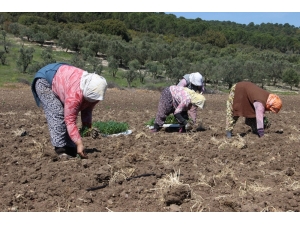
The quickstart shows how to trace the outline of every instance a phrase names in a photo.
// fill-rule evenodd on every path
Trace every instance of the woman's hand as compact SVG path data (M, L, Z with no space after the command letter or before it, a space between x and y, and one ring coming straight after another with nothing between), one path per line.
M77 147L77 152L80 156L82 158L88 158L85 152L85 149L83 145L82 140L80 140L76 143Z

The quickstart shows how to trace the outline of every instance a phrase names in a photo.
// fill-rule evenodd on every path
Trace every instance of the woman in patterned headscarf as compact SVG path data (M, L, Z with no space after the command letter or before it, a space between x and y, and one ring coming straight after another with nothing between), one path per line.
M206 98L203 95L196 92L185 87L182 87L173 85L166 88L162 91L158 107L158 109L154 123L154 128L150 131L154 132L158 132L162 127L165 121L167 116L173 113L179 124L187 130L191 129L191 124L186 120L187 111L193 106L203 109ZM196 122L196 114L191 113L190 116L194 125Z
M37 105L42 107L45 113L50 133L51 141L52 144L55 148L56 153L62 158L67 158L74 157L78 154L85 159L86 156L83 143L76 122L77 117L80 111L81 113L81 119L83 127L91 128L92 122L92 111L94 107L99 101L104 99L105 94L107 87L107 83L105 78L94 73L89 73L83 70L65 63L52 63L40 69L35 76L31 88Z
M268 92L254 84L250 82L244 81L236 84L232 87L230 91L229 98L227 102L226 133L227 137L231 139L233 128L237 121L240 116L245 117L245 123L250 126L251 126L253 133L257 133L260 138L264 135L264 115L265 111L271 111L275 113L278 113L282 107L282 102L280 98L276 95Z

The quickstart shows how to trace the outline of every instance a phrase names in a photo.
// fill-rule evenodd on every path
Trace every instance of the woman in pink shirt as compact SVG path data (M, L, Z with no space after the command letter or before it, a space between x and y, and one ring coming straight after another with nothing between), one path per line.
M158 132L162 128L167 116L174 113L175 118L178 120L179 124L187 130L191 128L191 124L188 122L187 117L188 117L187 112L192 106L199 107L203 109L205 101L205 97L198 93L185 87L182 87L173 85L166 88L162 91L159 103L157 112L154 123L154 128L150 131L154 132ZM196 117L195 113L190 113L189 115L191 118L193 124L196 123Z
M82 127L86 127L91 128L92 122L92 110L99 101L104 99L104 97L107 87L107 83L105 78L94 73L89 73L76 67L63 63L53 63L41 68L36 74L31 87L35 99L38 106L42 106L44 110L50 132L51 142L54 147L57 154L61 157L66 158L74 157L78 154L85 159L86 156L83 143L76 122L77 117L80 111L81 117Z

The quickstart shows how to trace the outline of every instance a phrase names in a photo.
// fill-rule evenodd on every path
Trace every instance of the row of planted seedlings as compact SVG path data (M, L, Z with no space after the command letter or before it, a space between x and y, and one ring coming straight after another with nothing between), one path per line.
M92 128L89 128L85 127L81 129L80 130L80 135L83 137L92 136L93 139L97 138L100 135L105 137L106 136L114 135L119 134L129 134L132 132L129 130L129 126L128 123L124 122L119 122L111 120L109 121L96 121L92 123Z
M124 122L119 122L111 120L107 121L96 121L92 123L92 128L89 128L85 127L81 129L80 130L80 135L83 137L92 136L93 139L97 138L100 135L105 137L106 136L114 135L119 134L130 134L132 130L129 130L129 126L128 123ZM165 123L167 125L175 125L175 127L178 127L178 122L176 118L175 118L173 114L172 114L168 116L167 117ZM151 127L155 124L154 123L155 118L151 118L150 120L145 123L146 126Z

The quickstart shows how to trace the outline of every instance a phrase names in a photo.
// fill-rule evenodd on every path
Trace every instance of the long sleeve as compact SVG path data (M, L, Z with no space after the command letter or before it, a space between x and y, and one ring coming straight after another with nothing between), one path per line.
M187 111L190 105L191 104L189 99L185 100L187 101L181 101L175 109L174 114L181 113L183 111Z
M64 108L64 116L67 129L67 130L72 141L77 142L81 137L78 128L76 124L77 117L79 113L80 109L81 102L79 98L71 97L71 96L67 98L66 97Z
M82 91L80 89L80 80L83 72L84 71L80 69L72 66L66 65L62 65L58 70L53 80L52 89L57 95L61 101L64 105L64 119L67 129L69 135L72 141L76 142L81 139L78 128L76 123L79 112L89 107L92 104L85 101L84 100ZM87 109L87 114L89 114L88 111Z
M193 123L196 123L197 113L197 107L194 105L192 105L190 109L188 111L189 116L190 116L193 121Z
M90 105L81 111L81 118L82 126L85 126L91 128L92 124L92 112L95 106L98 102L99 101L92 103L90 103Z
M200 86L200 91L198 92L202 93L200 92L204 93L205 91L205 89L204 82L202 86Z
M253 104L255 109L256 119L257 125L257 129L263 129L264 127L263 117L264 117L265 108L262 103L258 102L254 102Z
M175 109L174 114L180 113L183 111L187 111L190 109L191 105L191 100L188 94L185 92L183 87L177 86L170 86L170 90L172 95L173 101L173 105Z
M186 87L187 85L187 83L185 79L181 79L179 83L178 82L177 86Z

